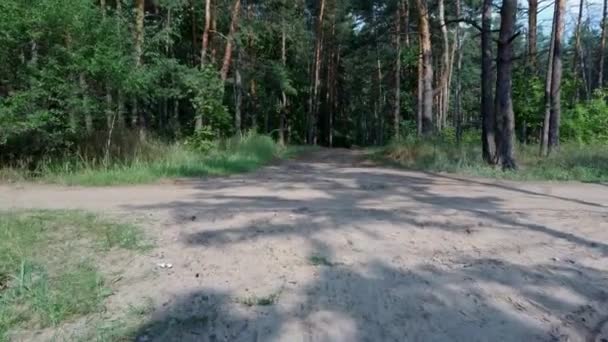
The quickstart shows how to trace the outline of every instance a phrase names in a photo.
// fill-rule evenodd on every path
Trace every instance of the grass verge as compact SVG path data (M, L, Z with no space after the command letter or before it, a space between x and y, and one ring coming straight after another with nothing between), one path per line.
M503 171L499 168L489 166L481 159L481 148L477 142L464 142L459 146L454 143L435 141L408 141L404 142L393 143L376 153L380 159L402 167L418 170L436 172L445 172L480 177L519 180L579 181L586 182L608 182L608 148L604 146L593 146L568 143L562 145L559 151L553 153L547 158L539 158L539 149L537 145L517 146L516 157L520 167L517 171Z
M249 133L241 137L214 142L209 150L201 152L182 143L168 144L151 141L142 146L127 158L109 164L100 162L94 158L80 157L75 161L73 157L62 162L50 161L43 163L33 172L28 172L21 169L0 169L0 180L17 181L27 181L32 180L69 185L102 186L151 183L162 179L210 176L249 172L267 164L278 158L288 158L298 154L301 149L281 146L273 141L270 137L253 133Z
M0 212L0 341L9 341L9 334L18 331L27 331L56 326L70 319L89 314L102 311L104 299L111 293L93 260L99 258L99 253L115 248L135 250L145 248L140 231L132 225L117 223L102 219L94 215L76 211L24 211L14 213Z

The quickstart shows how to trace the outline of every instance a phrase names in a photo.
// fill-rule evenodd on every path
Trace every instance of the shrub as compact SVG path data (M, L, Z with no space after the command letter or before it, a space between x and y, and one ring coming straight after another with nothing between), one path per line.
M564 116L562 120L561 133L562 140L572 140L582 144L595 144L599 143L604 144L608 143L608 102L607 104L608 93L604 90L598 90L590 101L586 102L582 102L576 105L571 109L564 112Z

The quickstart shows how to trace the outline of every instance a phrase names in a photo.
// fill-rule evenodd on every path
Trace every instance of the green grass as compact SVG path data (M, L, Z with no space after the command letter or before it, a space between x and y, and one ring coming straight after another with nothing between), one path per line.
M69 185L102 186L152 183L163 179L225 175L252 171L278 158L287 158L299 153L300 149L280 146L269 137L253 133L249 133L240 138L234 138L214 143L211 150L204 152L197 151L182 143L167 144L151 141L127 158L120 161L109 163L102 163L94 158L80 157L77 161L72 158L62 162L58 161L49 161L42 164L33 172L26 172L21 169L12 169L6 168L0 171L0 179L11 181L25 181L32 180Z
M318 255L313 255L308 258L309 263L314 266L330 266L330 267L334 265L333 263L329 261L326 257Z
M516 150L516 159L519 165L519 171L503 171L499 168L489 166L481 159L481 148L476 141L464 142L459 146L453 142L427 141L406 141L408 142L393 143L376 153L380 159L402 167L418 170L436 172L443 172L482 177L516 180L580 181L585 182L608 182L608 146L595 146L564 143L558 151L545 158L539 158L539 149L537 145L518 146Z
M267 296L260 297L254 296L244 298L240 298L235 301L239 303L249 307L258 306L270 306L276 304L278 301L282 290L280 290Z
M25 211L13 213L0 212L0 341L9 340L8 332L16 330L29 330L55 326L76 317L102 311L104 300L111 292L105 283L94 261L102 252L115 248L135 250L146 247L137 228L131 225L108 221L91 214L75 211Z

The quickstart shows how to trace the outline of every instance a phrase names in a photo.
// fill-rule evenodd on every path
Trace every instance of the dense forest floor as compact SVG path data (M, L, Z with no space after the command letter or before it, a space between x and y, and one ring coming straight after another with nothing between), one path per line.
M65 187L50 185L0 185L0 207L17 209L81 209L137 219L156 247L148 251L112 261L112 269L122 271L106 304L107 311L100 325L107 327L120 320L122 313L136 311L143 319L123 332L139 341L194 341L311 340L315 341L404 340L598 341L608 338L608 263L608 187L600 184L493 181L424 172L400 170L376 165L362 151L320 150L248 174L204 180L182 180L167 184L103 188ZM54 335L77 334L95 324L72 322L36 335L21 334L29 340L44 340ZM146 309L132 309L145 302Z

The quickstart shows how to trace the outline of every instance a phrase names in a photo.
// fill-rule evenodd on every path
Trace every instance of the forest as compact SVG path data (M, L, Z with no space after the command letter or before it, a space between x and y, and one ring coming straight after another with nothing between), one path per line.
M608 341L608 0L0 0L0 342L25 341L169 342L174 341L353 341Z
M0 161L4 168L38 175L52 169L111 168L172 153L186 146L200 154L208 153L222 141L245 134L263 145L319 145L329 147L387 146L384 153L407 165L414 165L422 144L445 150L450 163L484 164L505 170L517 170L523 158L539 166L550 155L575 154L580 158L564 161L573 168L590 162L591 178L602 178L607 164L603 146L608 142L608 106L605 99L606 2L593 1L391 0L3 0L0 5ZM198 175L194 168L188 175Z

